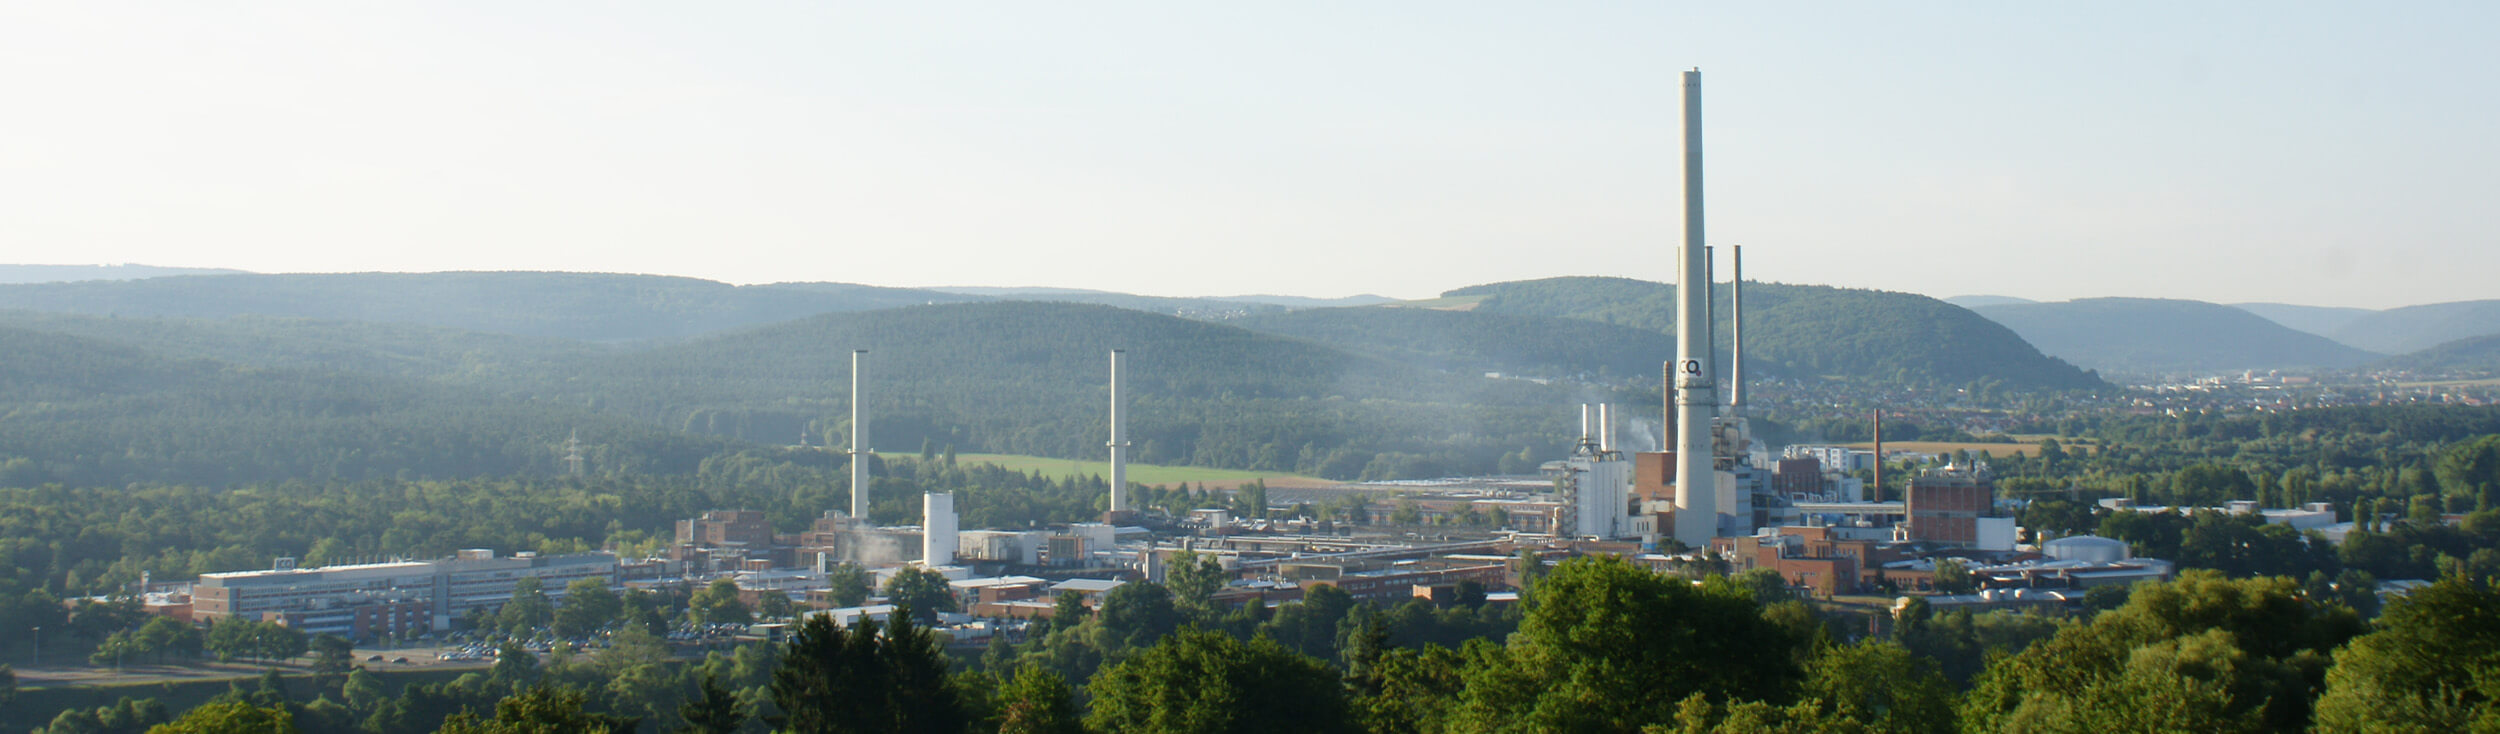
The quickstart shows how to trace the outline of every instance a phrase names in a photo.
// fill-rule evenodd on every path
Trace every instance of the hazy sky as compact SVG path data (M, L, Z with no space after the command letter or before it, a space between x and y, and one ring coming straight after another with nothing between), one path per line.
M1746 246L1754 279L2045 299L2122 295L2380 307L2500 295L2500 4L2492 3L1153 3L80 3L0 4L0 263L150 263L282 271L529 269L670 273L739 283L812 280L902 285L1047 285L1175 295L1270 293L1420 297L1475 283L1582 273L1670 280L1679 224L1677 72L1699 66L1707 76L1711 239Z

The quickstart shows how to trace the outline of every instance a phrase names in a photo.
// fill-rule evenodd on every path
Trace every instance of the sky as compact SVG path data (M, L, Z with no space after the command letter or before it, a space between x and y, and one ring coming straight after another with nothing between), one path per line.
M2160 297L2374 307L2500 297L2500 48L2498 3L1537 3L1533 2L1201 3L84 2L0 4L0 262L153 264L276 272L551 270L673 274L732 282L835 281L897 286L1055 286L1165 295L1429 296L1471 284L1571 274L1670 280L1681 231L1679 72L1704 71L1709 241L1745 246L1749 279L1957 295Z

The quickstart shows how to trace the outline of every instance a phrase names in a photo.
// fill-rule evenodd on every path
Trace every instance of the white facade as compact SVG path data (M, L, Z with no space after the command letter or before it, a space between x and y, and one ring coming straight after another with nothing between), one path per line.
M1616 538L1627 534L1628 504L1632 475L1630 462L1620 459L1575 459L1567 463L1572 473L1570 481L1577 482L1575 514L1577 523L1570 534L1580 537Z

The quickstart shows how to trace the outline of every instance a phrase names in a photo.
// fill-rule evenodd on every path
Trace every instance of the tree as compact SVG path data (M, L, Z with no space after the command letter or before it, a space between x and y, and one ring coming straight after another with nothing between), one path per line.
M524 576L516 581L512 595L502 607L497 616L498 626L509 635L526 636L550 623L553 618L553 604L544 592L541 580L534 576Z
M556 635L571 638L586 637L597 630L616 623L624 611L623 600L610 589L603 578L584 578L575 580L567 585L563 603L554 611L553 622Z
M689 614L698 621L708 623L748 624L752 622L752 616L746 604L740 599L738 587L732 579L722 578L713 581L693 596L689 605Z
M1142 647L1170 633L1181 625L1182 618L1167 587L1151 582L1131 582L1119 586L1104 594L1099 611L1101 627L1107 636L1121 647Z
M193 709L180 718L149 729L149 734L234 734L242 732L281 734L291 734L298 731L291 714L284 705L261 707L240 701L226 700L207 703Z
M1038 666L1027 666L1017 671L1014 677L996 693L999 706L999 734L1083 734L1082 721L1074 704L1073 691L1066 681L1056 673Z
M1966 567L1958 559L1944 558L1935 561L1933 575L1934 586L1938 592L1949 594L1969 594L1975 589L1974 579Z
M313 654L312 670L317 673L327 675L345 674L353 665L353 645L347 640L332 634L323 633L313 637L309 644Z
M1264 637L1246 643L1216 632L1193 629L1172 634L1151 648L1100 672L1089 687L1095 697L1087 725L1097 731L1130 733L1263 732L1357 732L1336 673L1321 661L1297 654Z
M1673 720L1674 701L1658 692L1698 692L1715 699L1781 701L1801 675L1794 657L1784 653L1795 646L1782 628L1765 620L1749 589L1723 583L1702 588L1641 569L1615 557L1581 557L1561 563L1532 591L1535 603L1503 652L1469 671L1452 728L1464 731L1571 731L1626 730Z
M589 734L625 734L635 730L639 719L590 713L585 710L586 695L577 688L536 685L496 703L494 718L481 720L476 714L464 711L447 717L440 731L444 734L568 734L578 732Z
M489 680L508 686L523 686L537 681L541 673L538 658L518 641L507 641L497 650L496 661L489 670Z
M934 624L939 613L957 611L956 599L948 580L941 574L933 570L914 566L907 566L897 571L884 588L889 602L910 611L915 620L923 624Z
M1958 691L1944 678L1934 660L1915 655L1902 645L1890 641L1872 640L1853 645L1836 645L1825 648L1806 665L1804 696L1822 701L1837 716L1866 724L1870 730L1878 732L1951 732L1955 727L1953 706Z
M802 623L784 650L780 667L774 671L769 693L783 714L767 718L777 729L794 733L956 731L966 723L954 688L945 675L946 662L929 632L912 624L909 615L893 615L883 626L865 617L847 630L834 625L827 616L815 616Z
M1183 550L1171 556L1165 576L1176 606L1198 621L1211 620L1216 614L1212 596L1225 585L1225 574L1218 559L1211 555L1202 556L1191 550Z
M2338 654L2326 675L2326 691L2316 704L2316 729L2321 732L2410 731L2488 731L2500 725L2500 591L2488 582L2448 577L2389 604L2379 621L2379 631L2356 638Z
M839 563L828 569L826 576L829 597L836 607L856 607L865 604L871 593L871 579L867 571L859 565L850 563Z
M2302 730L2308 724L2311 682L2323 675L2328 653L2360 631L2359 620L2339 602L2311 598L2295 580L2278 577L2232 580L2210 570L2188 570L2171 583L2138 585L2123 606L2059 633L1985 669L1964 699L1960 715L1967 730L2142 731L2152 726L2209 731Z
M2453 446L2439 455L2433 470L2442 488L2449 494L2469 498L2476 510L2500 509L2500 435L2491 435Z
M679 716L687 723L681 731L696 734L730 734L738 730L747 718L738 709L738 702L734 694L719 684L718 676L706 674L701 678L696 695L680 705L678 709Z

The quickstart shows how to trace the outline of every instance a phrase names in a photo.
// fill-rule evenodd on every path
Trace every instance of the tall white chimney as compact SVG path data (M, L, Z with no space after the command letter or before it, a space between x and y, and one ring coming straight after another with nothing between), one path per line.
M953 564L959 548L958 519L952 507L952 493L928 492L924 494L923 543L923 564L932 567Z
M1733 415L1743 415L1745 381L1744 376L1742 322L1744 312L1742 308L1742 245L1735 245L1731 247L1732 263L1731 299L1732 315L1732 356L1730 368L1729 406Z
M1611 417L1611 403L1600 403L1598 407L1598 445L1601 452L1612 452L1614 448L1612 443L1615 425Z
M1110 353L1110 362L1109 453L1110 510L1115 513L1127 511L1129 507L1126 489L1125 466L1129 444L1125 433L1122 385L1124 349L1113 349Z
M1689 547L1704 549L1717 530L1718 520L1711 431L1717 400L1710 355L1711 333L1707 254L1704 223L1700 71L1696 69L1683 74L1685 231L1678 271L1677 350L1674 397L1676 404L1676 480L1674 538Z
M1578 444L1589 444L1595 437L1593 409L1590 404L1582 403L1580 407Z
M868 465L871 452L868 441L868 418L864 388L864 361L868 350L858 349L853 352L851 398L852 406L850 465L850 476L852 493L851 514L853 518L864 519L868 516L870 475Z

